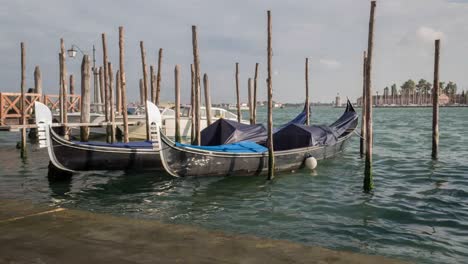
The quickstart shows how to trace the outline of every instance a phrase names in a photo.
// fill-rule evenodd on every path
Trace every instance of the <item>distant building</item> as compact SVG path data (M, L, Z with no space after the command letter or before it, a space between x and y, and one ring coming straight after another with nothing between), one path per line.
M340 107L341 105L341 99L339 95L339 93L338 93L335 99L335 107Z
M441 105L445 105L449 104L450 100L450 99L447 95L443 93L444 94L439 95L439 104Z

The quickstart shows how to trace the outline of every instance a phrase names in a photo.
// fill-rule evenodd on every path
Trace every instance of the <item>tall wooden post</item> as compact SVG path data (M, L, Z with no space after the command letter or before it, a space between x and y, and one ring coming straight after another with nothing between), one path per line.
M41 73L40 68L39 66L36 66L34 71L34 75L35 93L41 94L42 96L42 77Z
M150 97L151 102L155 103L156 101L156 85L155 80L154 69L153 65L150 65Z
M373 41L374 21L375 13L376 1L371 1L370 17L369 24L368 46L368 50L366 68L366 95L367 99L366 106L366 155L365 164L364 189L365 192L368 192L373 189L372 161L373 145L373 138L372 115L372 82L371 75L372 71Z
M21 126L26 124L25 111L25 88L26 84L25 75L26 70L25 53L25 46L23 42L20 43L21 53L21 98L20 102L21 118L20 122ZM21 158L25 158L27 156L26 145L26 128L22 128L21 131L21 137L20 154Z
M205 110L206 114L207 126L211 125L212 121L211 116L211 102L210 91L208 75L205 72L203 80L204 85L205 97Z
M275 161L274 155L273 136L273 128L272 105L272 73L272 42L271 44L272 33L271 12L269 9L267 12L268 37L267 38L268 43L267 46L267 59L268 67L267 65L268 73L267 83L268 91L268 135L267 139L268 153L268 180L274 179Z
M105 33L102 33L102 37L103 55L103 71L104 91L105 117L105 121L108 122L109 120L109 103L108 105L109 99L108 76L107 64L108 60L107 53L107 48L106 37ZM106 139L107 137L108 143L109 141L109 134L107 134Z
M363 90L361 103L362 111L361 130L360 147L360 151L361 159L364 155L365 151L365 143L364 139L366 138L366 110L367 112L366 105L367 98L366 95L366 72L367 56L366 51L364 51L363 58Z
M98 68L98 75L100 91L101 99L101 104L105 104L105 97L104 88L105 90L103 68L102 66ZM102 110L102 105L101 108ZM105 109L104 110L105 112Z
M144 105L144 87L143 80L141 77L139 80L140 99L140 105Z
M175 76L175 141L177 142L181 142L180 129L180 66L176 65L174 70Z
M80 123L90 123L90 70L89 59L88 55L84 55L83 58L81 68L81 118ZM87 142L89 138L89 127L85 126L80 126L80 137L81 141Z
M194 67L192 63L191 66L191 106L190 110L191 122L191 143L194 144L195 134L195 90L195 78Z
M257 85L258 71L259 63L256 63L255 69L254 82L253 100L253 124L256 124L257 100Z
M163 49L161 48L159 49L158 58L158 65L156 83L156 98L155 102L157 106L158 105L160 104L161 81L161 77L162 61L162 57Z
M433 115L432 136L432 159L438 159L439 131L439 70L440 48L440 38L435 41L435 49L434 68L434 72L433 95Z
M236 85L236 93L237 105L236 103L237 109L237 116L238 122L241 122L241 118L240 101L239 83L239 64L240 63L236 62L235 83Z
M306 103L305 101L306 107L306 125L309 125L310 123L310 109L309 104L310 106L309 99L309 78L308 80L309 74L309 63L308 58L306 58L305 63L305 77L306 99Z
M250 125L254 124L253 118L253 106L252 102L253 100L252 96L253 84L253 80L250 78L248 78L248 99L249 115Z
M120 77L121 93L122 103L122 107L124 130L124 142L129 142L128 127L128 119L127 106L126 85L126 79L124 67L124 29L121 25L119 28L119 55Z
M140 46L142 63L143 79L143 89L144 93L143 97L144 101L145 109L147 109L148 84L146 58L146 52L144 48L144 44L143 41L140 41ZM148 115L146 115L146 137L148 141L149 139L149 122Z
M194 77L195 99L195 136L194 141L195 145L201 145L201 133L200 118L201 120L200 113L200 104L201 106L200 97L200 70L199 53L198 49L197 28L193 24L192 29L192 41L194 61Z
M116 112L118 115L122 115L122 104L121 93L120 70L117 70L115 79L116 81L116 92L115 96L116 102Z
M66 58L65 47L63 38L59 41L61 41L61 62L62 66L61 77L62 86L61 88L62 94L61 92L62 98L62 107L61 111L63 114L63 118L62 122L63 124L67 124L68 123L67 112L68 107L67 106L67 71L65 59ZM67 129L65 125L64 127L65 135L67 135Z
M105 103L104 84L103 67L101 66L97 68L97 77L99 82L99 86L100 102L101 106L100 107L101 113L105 113L104 105Z
M109 93L108 106L109 104L109 116L111 124L108 127L110 128L109 133L109 141L110 143L114 143L116 141L115 136L116 127L115 126L115 110L114 106L113 85L113 76L112 65L109 61L108 64L108 68L107 66L108 73Z
M72 74L70 74L69 79L69 83L70 95L72 96L75 95L75 86L74 75ZM70 97L70 100L69 101L71 105L73 101L73 97Z

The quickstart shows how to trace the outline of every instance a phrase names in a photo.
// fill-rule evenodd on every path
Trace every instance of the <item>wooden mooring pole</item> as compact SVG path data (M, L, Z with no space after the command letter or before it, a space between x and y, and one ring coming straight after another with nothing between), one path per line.
M140 99L140 105L143 105L144 103L144 87L143 80L141 77L139 80Z
M267 12L267 24L268 30L267 28L268 33L267 42L268 42L267 47L267 59L268 67L267 65L268 75L267 81L268 93L268 135L267 139L268 153L268 180L272 180L274 178L275 164L274 152L273 139L273 128L272 105L272 73L272 42L272 33L271 12L269 9Z
M84 55L83 58L81 68L81 111L80 115L81 119L80 123L90 123L90 70L89 59L88 55ZM88 141L89 137L89 126L80 126L80 140L86 142Z
M111 128L109 132L110 136L109 142L113 144L116 140L115 135L116 134L115 117L114 101L113 92L113 76L112 65L109 61L108 63L108 68L107 66L108 73L109 93L108 103L109 107L109 116L111 124L107 127Z
M116 112L118 115L122 115L122 104L121 93L120 70L117 70L115 79L116 81L116 92L115 96L116 104Z
M194 67L192 63L191 66L191 106L190 110L191 130L191 143L194 144L195 132L195 123L194 125L195 119L195 84Z
M439 131L439 70L440 48L440 38L435 41L435 47L434 68L434 72L433 95L433 115L432 136L432 159L438 159Z
M73 95L75 95L75 86L74 75L72 74L70 74L69 79L69 84L70 94L71 96L69 100L70 104L74 103L73 102Z
M146 110L148 107L147 103L148 93L148 80L147 75L148 73L146 61L146 52L144 48L144 44L143 41L140 41L140 46L142 63L143 79L143 90L144 94L143 97L145 108ZM149 140L149 122L148 115L146 115L146 139Z
M105 90L104 83L103 68L102 66L98 68L97 73L99 81L100 99L101 99L100 102L101 106L100 107L101 112L103 112L103 107L105 103L105 95L104 88ZM104 108L104 112L105 114L105 110Z
M253 86L253 82L252 78L248 78L248 98L249 116L249 120L251 125L254 124L253 118L253 107L252 100L253 102L252 94Z
M366 94L366 72L367 56L366 51L364 51L363 58L363 90L361 103L362 111L361 129L360 148L360 153L361 159L364 155L365 151L365 147L366 129L366 103L367 99Z
M161 84L161 77L162 63L163 49L161 48L159 49L158 58L158 65L156 81L156 95L155 104L158 105L160 104Z
M237 109L237 121L240 122L241 122L241 118L240 101L239 83L239 64L240 63L236 62L235 77L236 93L237 105L236 103Z
M20 103L21 117L20 124L22 125L26 125L25 110L25 92L26 80L25 74L26 70L25 53L25 46L23 42L20 43L21 53L21 98ZM22 128L21 131L20 153L21 158L25 158L27 156L26 143L26 128Z
M180 66L176 64L174 72L175 76L175 141L177 142L181 142L180 129Z
M123 132L124 136L124 141L125 143L129 142L128 127L128 118L127 107L126 84L126 79L124 67L124 29L121 25L119 28L119 61L120 71L119 69L120 75L121 94L122 104L123 124L124 130Z
M212 121L211 116L211 102L210 91L208 75L205 73L203 78L205 97L205 108L206 116L207 126L211 125Z
M34 72L34 84L35 90L34 88L35 93L41 94L42 96L42 76L41 71L39 66L36 66Z
M309 125L310 123L310 118L309 95L309 58L306 58L305 63L305 85L306 93L305 91L306 97L306 119L306 125Z
M107 44L106 37L105 33L102 33L103 58L103 69L104 85L105 117L105 122L109 122L110 117L109 108L109 83L108 78L109 80L108 71L108 65L107 48ZM109 144L111 141L111 127L108 125L106 129L106 140Z
M370 192L373 188L372 162L373 144L373 138L372 115L372 81L371 77L372 69L373 43L374 20L375 14L376 1L371 1L370 17L369 24L368 45L366 69L366 113L366 147L365 170L364 181L363 188L365 192Z
M200 66L198 46L197 27L194 25L192 25L192 44L193 48L194 66L194 75L195 101L195 137L194 141L195 145L201 145L201 119L200 110L201 102L200 97L201 99L200 78Z
M153 65L150 65L150 99L152 103L155 103L156 101L156 87L155 78L154 69Z
M256 124L257 100L257 85L258 71L259 63L256 63L255 68L254 83L253 100L253 124Z
M67 108L68 110L67 103L67 73L66 62L65 57L66 59L65 47L63 38L60 39L61 43L61 57L60 55L62 67L61 76L61 82L62 84L61 89L62 93L61 94L62 98L61 102L62 102L61 108L62 118L62 124L64 124L64 127L65 135L68 135L67 129L65 125L68 123Z

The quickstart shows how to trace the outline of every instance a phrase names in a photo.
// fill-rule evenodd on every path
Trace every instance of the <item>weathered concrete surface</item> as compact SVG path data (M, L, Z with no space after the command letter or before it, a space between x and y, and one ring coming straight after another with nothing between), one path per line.
M34 205L22 202L0 200L0 263L141 263L376 263L383 264L400 262L382 257L362 255L353 253L334 251L318 247L307 246L285 241L262 239L250 236L239 236L209 231L194 227L178 225L164 224L156 221L132 219L67 209L60 211L52 207Z

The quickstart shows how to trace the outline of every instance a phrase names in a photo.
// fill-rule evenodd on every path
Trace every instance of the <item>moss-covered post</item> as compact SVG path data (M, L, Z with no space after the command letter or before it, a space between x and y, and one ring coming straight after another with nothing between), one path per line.
M259 63L256 63L255 69L254 82L253 100L253 124L256 124L257 100L257 85L258 71Z
M439 131L439 69L440 47L440 41L438 38L435 42L435 49L434 68L434 72L433 95L433 116L432 137L432 159L438 159Z
M268 180L272 180L274 178L275 164L274 150L273 141L273 128L272 105L272 73L272 45L271 41L272 35L271 12L269 9L267 12L268 29L267 46L267 50L268 76L267 80L268 94L268 135L267 139L268 155Z
M310 115L309 110L310 112L309 101L309 58L306 58L305 63L305 76L306 100L306 125L309 125L310 123Z
M175 76L175 141L177 142L181 142L180 129L180 66L176 65L174 70Z
M370 192L373 188L372 162L373 144L373 138L372 115L372 81L371 77L372 69L373 43L374 20L375 14L376 1L371 1L370 17L369 24L368 45L368 49L366 71L366 98L367 96L366 109L367 113L366 114L366 148L365 169L364 182L363 187L365 192Z
M239 83L239 64L240 63L236 62L235 77L236 93L237 105L236 103L237 109L237 116L238 122L241 122L241 118L240 101Z
M360 148L360 152L361 158L364 157L365 150L365 146L366 130L366 79L366 66L367 56L366 51L364 51L363 60L363 90L361 102L362 111L361 128Z
M23 42L20 43L21 55L21 94L20 105L21 117L20 124L22 125L26 125L25 108L25 92L26 80L25 74L26 70L25 53L25 46ZM27 156L26 143L26 128L22 128L21 131L20 153L21 158L25 158Z

